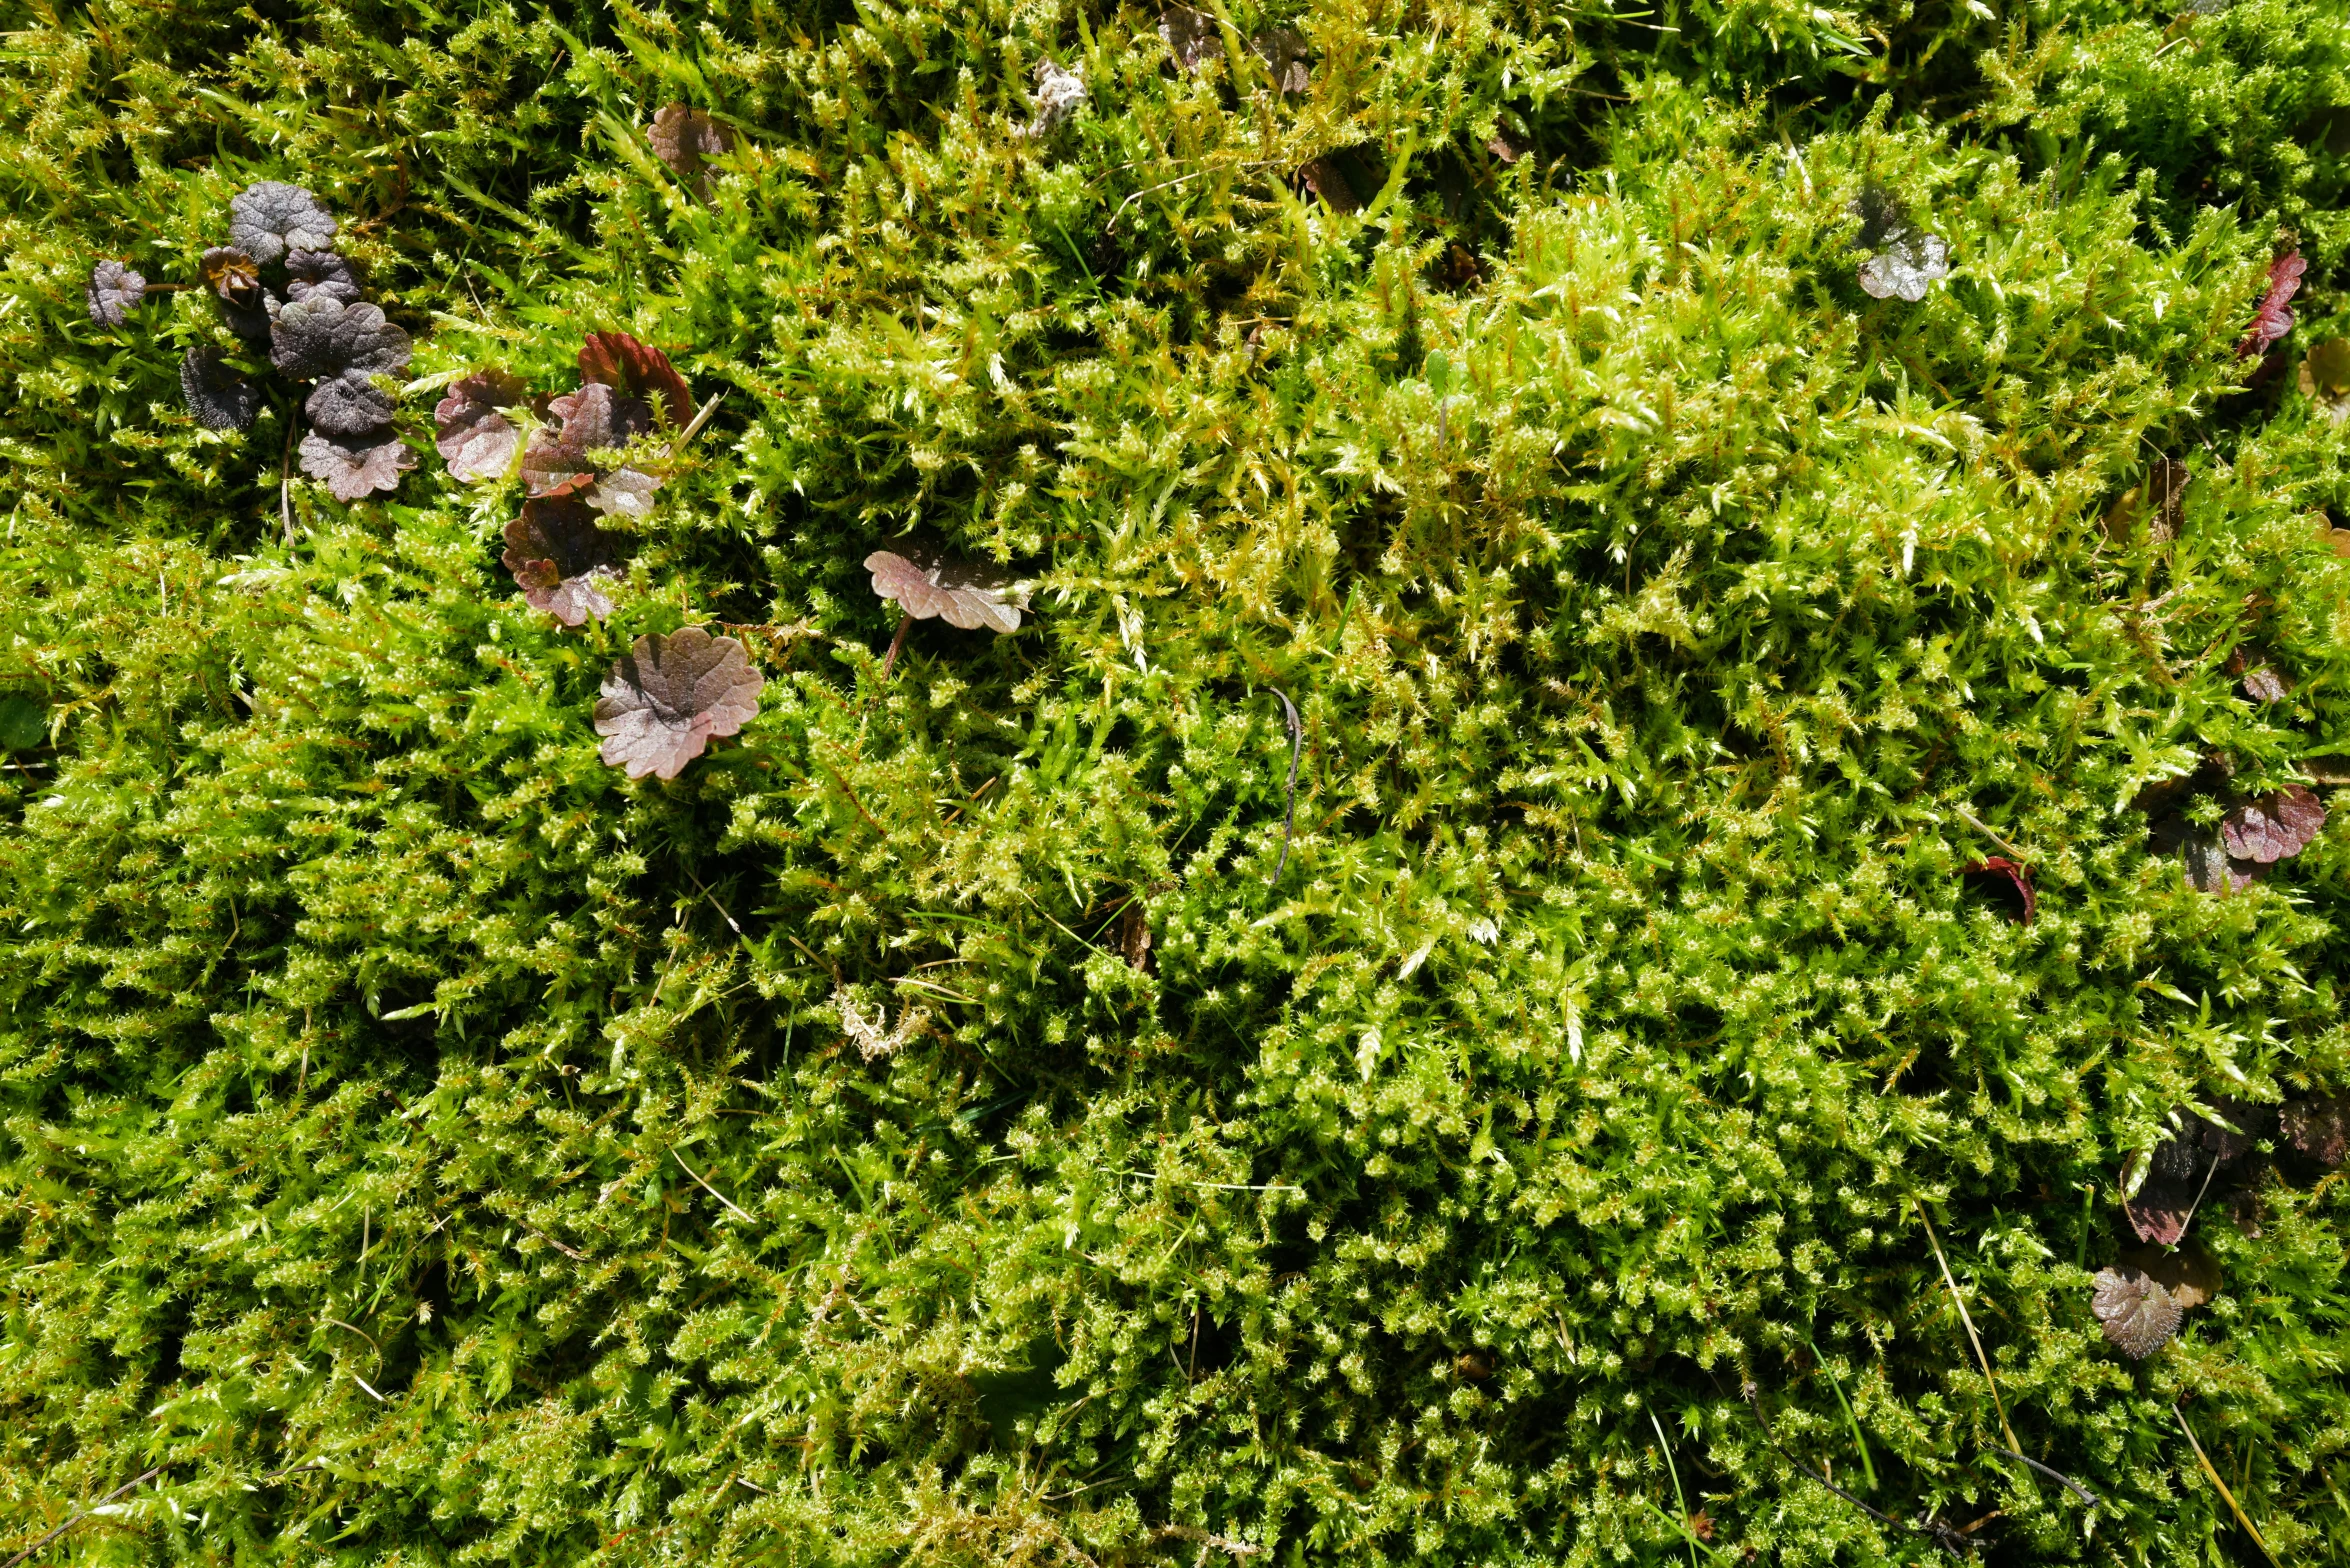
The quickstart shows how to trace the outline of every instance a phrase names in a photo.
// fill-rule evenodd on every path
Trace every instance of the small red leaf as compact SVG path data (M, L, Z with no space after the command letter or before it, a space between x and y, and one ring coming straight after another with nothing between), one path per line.
M2236 350L2239 357L2250 357L2262 353L2291 330L2296 321L2289 302L2297 292L2308 264L2295 248L2272 262L2268 275L2269 282L2248 333Z
M577 360L583 382L608 385L631 399L642 400L653 406L661 424L671 428L682 426L692 416L693 402L690 388L665 354L622 332L588 334Z

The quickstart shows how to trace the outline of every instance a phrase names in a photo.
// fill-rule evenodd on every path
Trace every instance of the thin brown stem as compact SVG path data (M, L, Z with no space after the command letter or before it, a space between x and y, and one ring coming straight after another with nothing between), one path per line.
M294 538L290 499L290 475L294 450L295 422L289 415L288 419L281 466L281 518L285 544L291 548Z
M910 613L902 616L881 668L880 679L886 683L898 655L906 640L913 617Z

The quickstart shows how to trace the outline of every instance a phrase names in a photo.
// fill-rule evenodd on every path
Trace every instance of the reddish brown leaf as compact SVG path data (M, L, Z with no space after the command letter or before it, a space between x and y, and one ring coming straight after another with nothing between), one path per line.
M641 399L616 393L610 385L592 379L576 392L552 399L548 413L558 423L535 429L523 454L522 473L530 494L539 497L569 494L585 488L598 476L589 454L600 450L617 449L651 428L651 411Z
M2222 818L2218 828L2221 843L2230 857L2265 865L2297 855L2320 833L2328 816L2312 791L2301 786L2292 786L2237 806Z
M690 388L665 354L624 332L589 334L577 358L583 382L608 385L623 395L623 401L641 400L651 406L660 423L671 428L681 426L692 416L693 402Z
M716 737L734 734L757 713L763 677L752 667L742 644L731 638L715 637L697 626L666 635L640 637L607 677L595 710L595 728L605 738L600 755L607 764L624 768L630 777L673 778Z
M2272 262L2268 275L2268 287L2258 307L2249 332L2237 348L2238 357L2249 357L2263 353L2292 329L2296 319L2289 303L2296 293L2309 264L2295 248Z

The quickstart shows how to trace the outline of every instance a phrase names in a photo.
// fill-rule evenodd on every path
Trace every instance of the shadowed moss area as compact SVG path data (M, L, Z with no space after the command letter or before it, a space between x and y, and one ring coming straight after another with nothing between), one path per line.
M1709 0L1627 12L1502 0L606 6L96 0L17 5L0 37L0 1544L44 1563L1175 1565L2350 1562L2342 994L2350 941L2350 481L2345 480L2350 14L2338 0L1865 5ZM556 395L600 332L660 347L712 415L646 504L602 515L606 611L566 627L502 566L524 481L459 482L435 450L434 403L483 370ZM395 490L345 505L295 461L302 397L227 329L198 267L255 181L314 191L369 299L406 335ZM600 760L598 694L631 646L693 625L741 643L727 700L757 711L663 781ZM863 563L915 531L1028 591L1014 632L901 620ZM207 429L182 406L182 358L255 371L251 426ZM106 259L151 284L110 326L84 294ZM2307 261L2284 328L2272 269Z

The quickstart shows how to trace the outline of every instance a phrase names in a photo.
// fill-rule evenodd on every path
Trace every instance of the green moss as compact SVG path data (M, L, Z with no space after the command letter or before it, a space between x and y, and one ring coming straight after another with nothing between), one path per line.
M2217 754L2256 792L2350 746L2350 570L2312 521L2346 514L2339 427L2234 352L2286 239L2313 260L2290 356L2340 331L2342 8L2271 0L2188 17L2123 5L1821 9L1774 0L1627 14L1479 3L1218 9L1223 47L1179 75L1143 9L982 6L445 11L103 1L19 18L0 56L0 465L0 1314L0 1549L14 1550L149 1468L156 1477L45 1550L55 1563L1578 1563L1685 1560L1677 1488L1723 1559L1922 1563L1939 1548L1797 1473L1826 1470L1889 1517L1970 1526L1987 1561L2256 1561L2181 1433L2175 1403L2281 1562L2350 1559L2341 1181L2271 1183L2258 1236L2197 1217L2225 1286L2144 1364L2100 1337L2087 1278L2128 1242L2115 1183L2179 1105L2343 1091L2348 847L2339 826L2239 897L2206 898L2148 849L2139 791ZM120 330L87 322L81 282L101 255L181 283L253 178L310 185L418 355L402 422L423 457L393 500L344 508L284 465L290 403L225 436L178 412L179 357L220 332L197 292L152 294ZM432 389L485 363L560 389L586 330L661 343L718 415L647 521L609 623L569 633L524 605L497 561L515 494L451 484L428 451ZM598 762L596 687L634 636L712 620L761 628L762 714L667 786ZM916 521L1036 577L1035 617L1005 639L921 623L883 683L892 620L859 563ZM1851 202L1875 183L1950 244L1951 274L1914 305L1861 292ZM740 128L705 201L652 157L643 128L680 99ZM2023 1450L2098 1495L2095 1507L2015 1463L1917 1209L1931 1212ZM2038 920L2012 925L1958 873L1994 846L1970 816L2034 865ZM1023 137L1036 61L1083 69L1089 103L1054 135ZM2165 456L2193 473L2175 543L2118 502ZM1313 46L1310 89L1281 95L1247 38L1286 22ZM918 1027L872 1061L843 1037L842 1005ZM2286 703L2252 703L2227 666L2251 648L2294 681ZM1294 839L1277 882L1290 750L1277 689L1304 714Z

